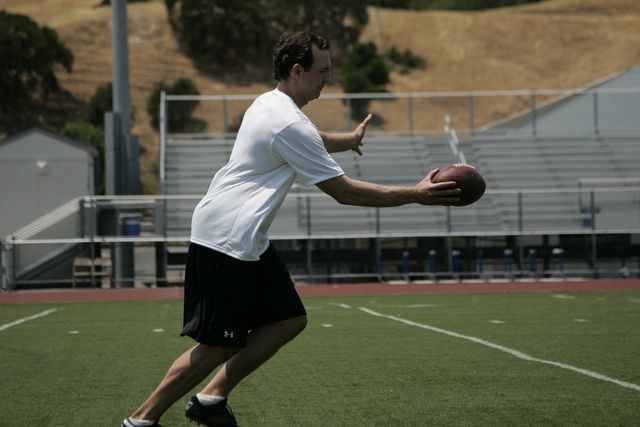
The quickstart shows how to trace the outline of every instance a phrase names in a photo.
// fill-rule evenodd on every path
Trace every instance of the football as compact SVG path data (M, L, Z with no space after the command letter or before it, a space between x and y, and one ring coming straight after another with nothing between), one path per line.
M466 206L475 202L481 198L486 189L486 183L480 173L472 166L465 164L454 164L440 168L433 179L433 182L438 182L455 181L461 190L460 201L451 205L455 206Z

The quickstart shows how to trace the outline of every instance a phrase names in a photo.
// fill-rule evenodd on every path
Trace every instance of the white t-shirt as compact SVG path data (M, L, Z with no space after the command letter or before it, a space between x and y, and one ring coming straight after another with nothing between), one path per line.
M216 173L205 196L196 207L192 218L191 241L241 260L255 261L269 246L268 229L297 176L303 185L312 185L344 174L343 170L328 153L317 129L289 96L276 89L259 96L246 111L228 163Z

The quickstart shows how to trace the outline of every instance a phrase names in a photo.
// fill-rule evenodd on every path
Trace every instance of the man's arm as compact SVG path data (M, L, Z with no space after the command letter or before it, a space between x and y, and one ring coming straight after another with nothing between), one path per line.
M353 132L347 133L327 133L320 131L320 134L324 143L325 147L329 153L345 151L350 149L362 156L362 152L360 148L363 145L362 140L365 134L367 126L372 118L370 113L356 128Z
M439 169L434 169L428 173L424 179L414 186L392 186L380 185L350 178L344 175L321 182L316 184L322 191L331 196L341 204L348 205L371 207L391 207L414 203L426 205L447 205L459 201L460 190L454 181L436 183L431 181Z

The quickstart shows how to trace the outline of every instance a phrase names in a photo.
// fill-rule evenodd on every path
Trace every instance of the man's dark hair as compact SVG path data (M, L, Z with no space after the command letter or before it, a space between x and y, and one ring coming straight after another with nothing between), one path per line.
M294 33L284 33L280 38L275 49L273 56L273 76L275 80L279 81L289 78L290 71L294 64L299 63L307 72L313 63L312 50L312 45L316 45L319 49L329 49L329 42L317 34L306 32L298 32Z

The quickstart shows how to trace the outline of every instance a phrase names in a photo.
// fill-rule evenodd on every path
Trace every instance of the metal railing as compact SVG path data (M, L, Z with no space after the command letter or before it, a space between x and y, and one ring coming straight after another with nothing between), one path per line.
M542 138L621 138L640 135L640 121L637 116L640 106L640 88L618 88L600 87L610 76L588 87L569 89L450 92L373 93L350 94L327 93L305 107L305 112L318 127L326 131L351 131L357 122L353 109L354 103L365 102L377 118L368 128L367 138L382 137L395 138L421 136L441 138L443 120L445 124L445 137L452 143L458 140L465 143L506 138L528 140ZM159 182L161 194L172 194L167 189L167 145L196 141L211 142L212 147L221 140L232 141L244 112L257 95L167 95L162 92L160 106ZM181 121L182 128L172 128L170 117L180 102L200 102L193 113L195 128Z
M374 113L384 120L372 123L371 130L380 134L390 133L394 134L439 133L445 116L449 115L460 133L467 135L487 133L500 135L522 125L524 119L528 136L535 136L539 130L540 120L550 107L563 106L568 100L579 99L583 101L579 114L589 131L598 134L603 130L614 131L603 127L610 114L604 106L610 104L609 97L617 103L621 100L635 104L640 103L640 88L576 88L570 89L505 90L501 91L398 92L388 93L325 93L317 100L305 107L305 111L318 127L327 131L352 130L354 125L359 119L354 116L353 104L357 102L367 102ZM160 109L160 126L165 142L167 135L185 136L199 138L226 138L233 137L242 114L258 94L238 95L169 95L162 93ZM196 131L187 129L171 129L169 122L172 104L184 102L200 102L193 114L201 121L202 128ZM637 123L631 122L629 130L638 131ZM563 130L576 130L573 123ZM561 132L563 127L555 127ZM625 129L617 129L624 133Z
M277 241L314 241L340 239L454 238L461 237L489 238L493 237L556 236L584 236L591 244L591 259L594 266L598 263L597 242L599 235L640 234L640 187L586 187L584 183L581 189L564 189L489 190L481 201L486 204L485 208L472 206L464 208L407 206L398 208L353 208L341 206L320 192L293 192L289 194L277 219L272 226L271 239ZM148 269L146 280L154 283L167 281L166 250L171 245L185 246L189 239L190 207L194 206L201 196L186 195L182 196L91 196L76 199L37 221L4 238L1 245L2 265L2 289L10 289L35 283L69 283L69 274L51 278L29 277L29 270L48 260L61 264L63 253L74 247L86 257L95 258L103 256L118 258L117 248L127 244L134 248L146 247L155 254L148 254L154 267ZM141 226L132 234L123 230L119 218L136 213L141 220ZM172 218L172 209L179 207L175 202L188 205L183 224ZM560 208L541 202L540 196L555 197ZM115 277L116 281L132 284L136 277ZM501 221L492 216L494 211L501 212Z

